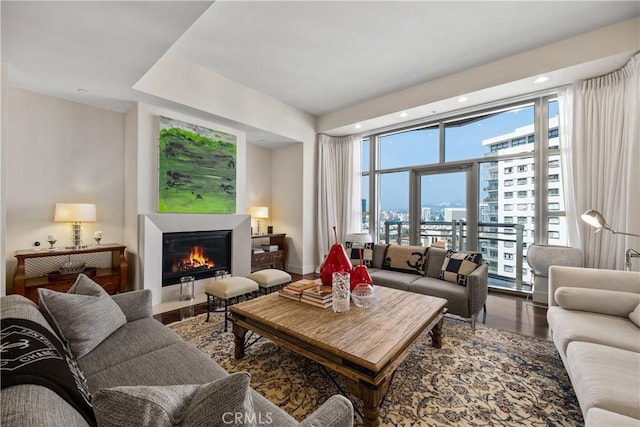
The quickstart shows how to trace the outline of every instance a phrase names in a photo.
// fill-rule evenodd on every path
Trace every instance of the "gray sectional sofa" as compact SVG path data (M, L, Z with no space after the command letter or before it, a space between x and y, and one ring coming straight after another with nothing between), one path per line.
M470 319L473 332L475 329L475 321L480 311L485 307L488 291L488 267L485 263L480 265L468 276L466 286L443 280L438 278L447 254L447 250L435 247L424 248L420 247L413 247L418 251L426 249L426 260L422 263L421 272L404 272L387 266L387 251L389 244L374 244L371 264L368 270L374 284L417 293L443 298L448 301L446 306L448 313Z
M583 414L586 426L600 427L607 426L625 427L630 426L640 427L640 273L634 272L561 266L550 266L549 271L549 294L547 318L554 343L569 375Z
M152 318L151 291L143 290L105 297L113 299L126 318L123 324L90 351L77 359L77 364L84 375L88 389L92 396L95 413L99 415L95 397L99 393L114 393L120 397L120 405L125 405L124 413L117 414L112 406L101 405L102 416L97 418L99 425L165 425L155 420L142 421L146 415L137 413L131 396L121 392L129 390L126 386L166 386L191 384L200 385L222 381L224 399L207 403L205 409L211 411L217 406L225 406L221 410L232 411L247 410L246 401L250 398L255 421L280 426L351 426L353 422L353 407L347 399L341 396L334 396L300 424L289 415L249 387L247 374L231 376L217 364L194 346L185 342L171 330ZM87 426L91 423L57 393L42 385L22 384L2 389L0 426ZM18 294L0 297L0 313L4 328L10 318L27 319L41 325L50 332L56 331L56 325L52 325L34 303ZM191 421L176 425L252 425L246 417L241 424L227 423L232 419L206 419L206 413L199 418L187 416ZM233 388L235 379L246 382L243 401L235 406L230 400L235 395L224 390L242 391L242 386ZM202 394L204 386L169 388L175 396L188 394L197 389ZM161 401L168 411L172 400L164 394ZM186 407L175 406L180 411ZM194 394L193 402L200 394ZM132 402L130 408L125 406Z

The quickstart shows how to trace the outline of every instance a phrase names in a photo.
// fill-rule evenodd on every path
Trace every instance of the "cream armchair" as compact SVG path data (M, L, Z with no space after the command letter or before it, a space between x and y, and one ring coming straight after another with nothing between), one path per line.
M533 302L539 304L548 305L548 287L549 267L553 265L583 267L583 255L581 250L573 247L552 245L540 245L534 244L529 246L527 253L527 261L534 275L533 288Z

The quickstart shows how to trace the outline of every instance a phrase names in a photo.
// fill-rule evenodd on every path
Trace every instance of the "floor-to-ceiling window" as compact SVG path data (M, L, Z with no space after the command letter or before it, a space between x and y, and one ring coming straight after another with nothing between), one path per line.
M527 247L533 243L564 244L566 239L558 137L557 103L551 95L532 98L439 118L407 127L371 133L363 142L363 229L368 229L377 241L401 244L412 244L481 251L490 269L490 285L525 291L530 290L531 277L526 258Z

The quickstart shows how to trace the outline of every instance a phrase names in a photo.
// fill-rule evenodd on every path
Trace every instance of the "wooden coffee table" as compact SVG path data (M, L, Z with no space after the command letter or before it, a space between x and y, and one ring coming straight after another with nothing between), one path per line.
M323 309L272 294L230 306L235 342L235 359L244 358L245 334L250 330L280 345L321 364L343 376L351 392L362 399L364 406L364 426L379 426L379 406L388 389L393 374L406 357L414 340L425 330L432 331L432 345L439 349L442 344L442 329L445 299L376 286L376 303L369 309L359 309L352 303L350 312L335 314L331 308Z

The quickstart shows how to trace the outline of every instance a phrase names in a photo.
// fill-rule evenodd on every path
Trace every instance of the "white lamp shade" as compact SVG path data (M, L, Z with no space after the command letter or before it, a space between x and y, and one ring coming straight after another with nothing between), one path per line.
M269 218L269 211L268 207L250 207L250 214L253 218L260 219L265 219Z
M57 222L85 222L96 221L96 204L66 203L56 203L54 219Z
M588 210L581 215L582 220L588 224L594 227L599 228L607 226L607 224L602 214L595 210Z
M345 241L349 242L358 243L369 243L373 242L373 238L372 237L369 233L365 232L360 232L356 233L353 233L347 234L346 238L345 236Z

